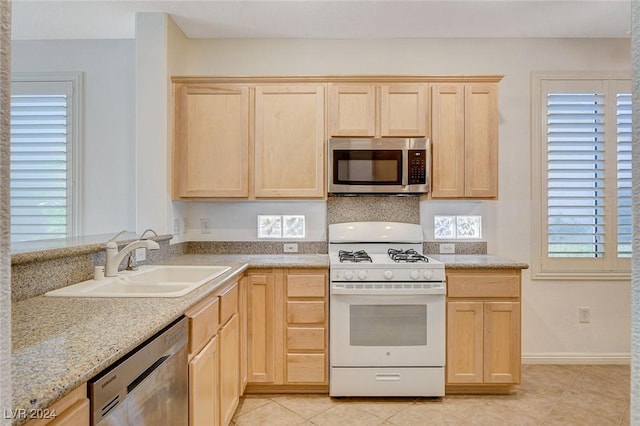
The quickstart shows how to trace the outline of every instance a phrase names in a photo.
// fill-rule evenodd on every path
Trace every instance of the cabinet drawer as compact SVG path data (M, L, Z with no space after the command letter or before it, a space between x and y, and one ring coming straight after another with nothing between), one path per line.
M193 354L216 334L220 325L219 320L219 300L217 296L212 296L203 300L187 311L186 314L189 324L189 353Z
M287 354L287 383L325 383L326 371L326 359L325 354Z
M325 328L293 327L287 327L287 348L290 350L325 350Z
M238 311L239 289L237 281L230 287L225 290L220 296L220 324L223 325Z
M479 297L514 298L520 296L520 276L516 274L498 274L476 275L453 274L447 276L447 295L449 298L462 297Z
M321 274L295 274L287 275L287 297L325 297L325 294L327 285L325 275Z
M287 301L287 323L312 324L324 324L325 320L325 305L324 301Z

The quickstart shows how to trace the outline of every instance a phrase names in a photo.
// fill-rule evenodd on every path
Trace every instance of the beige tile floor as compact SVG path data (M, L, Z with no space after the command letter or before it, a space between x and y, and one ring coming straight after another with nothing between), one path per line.
M502 396L448 396L441 398L350 398L332 399L325 395L248 395L242 398L232 422L236 425L275 425L337 425L341 426L374 425L595 425L629 425L630 366L612 365L523 365L522 382L513 394Z

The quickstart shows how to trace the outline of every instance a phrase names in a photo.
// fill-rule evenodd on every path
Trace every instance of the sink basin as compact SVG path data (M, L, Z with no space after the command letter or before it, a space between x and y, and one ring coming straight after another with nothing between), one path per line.
M45 296L62 297L181 297L229 270L229 266L177 266L149 265L140 267L138 271L123 271L116 277L99 280L90 280L45 293Z
M187 266L157 265L159 266L140 267L138 271L131 272L126 275L125 279L131 282L150 283L173 283L196 282L204 280L209 280L225 272L231 268L227 266Z

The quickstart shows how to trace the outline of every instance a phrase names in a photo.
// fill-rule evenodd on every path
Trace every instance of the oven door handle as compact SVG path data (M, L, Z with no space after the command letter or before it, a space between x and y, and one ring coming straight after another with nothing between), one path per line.
M407 295L442 295L446 294L445 286L428 289L365 289L361 288L357 289L332 286L331 291L331 295L371 295L375 296L382 295L396 296Z

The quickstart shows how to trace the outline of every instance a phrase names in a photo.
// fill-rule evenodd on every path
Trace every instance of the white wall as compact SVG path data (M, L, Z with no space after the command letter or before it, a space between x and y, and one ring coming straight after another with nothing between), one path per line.
M500 86L500 148L499 153L500 199L496 201L468 202L422 201L421 216L427 236L432 234L432 215L450 211L454 213L482 213L489 253L531 263L531 224L530 109L530 72L535 71L631 71L630 40L485 39L461 40L428 40L193 40L189 42L189 73L197 75L316 75L361 74L505 74ZM620 357L626 361L630 348L630 282L605 282L532 281L528 270L523 275L523 351L526 360L537 362L572 362L585 357L594 362L618 362ZM578 306L591 306L591 324L578 324ZM594 61L602 65L594 68Z
M80 71L84 73L84 98L82 150L82 191L80 203L81 227L79 232L84 235L115 232L124 229L135 230L135 175L134 171L135 139L134 127L135 121L135 101L134 40L65 40L61 41L12 41L12 72L47 72Z
M10 145L10 76L11 72L10 67L11 4L7 2L0 2L0 169L0 209L2 213L0 217L0 406L5 410L12 405L11 343L11 266L9 250L10 246L9 236L10 226L10 218L7 212L10 205L9 159ZM10 416L3 415L0 419L0 425L7 426L11 424Z

